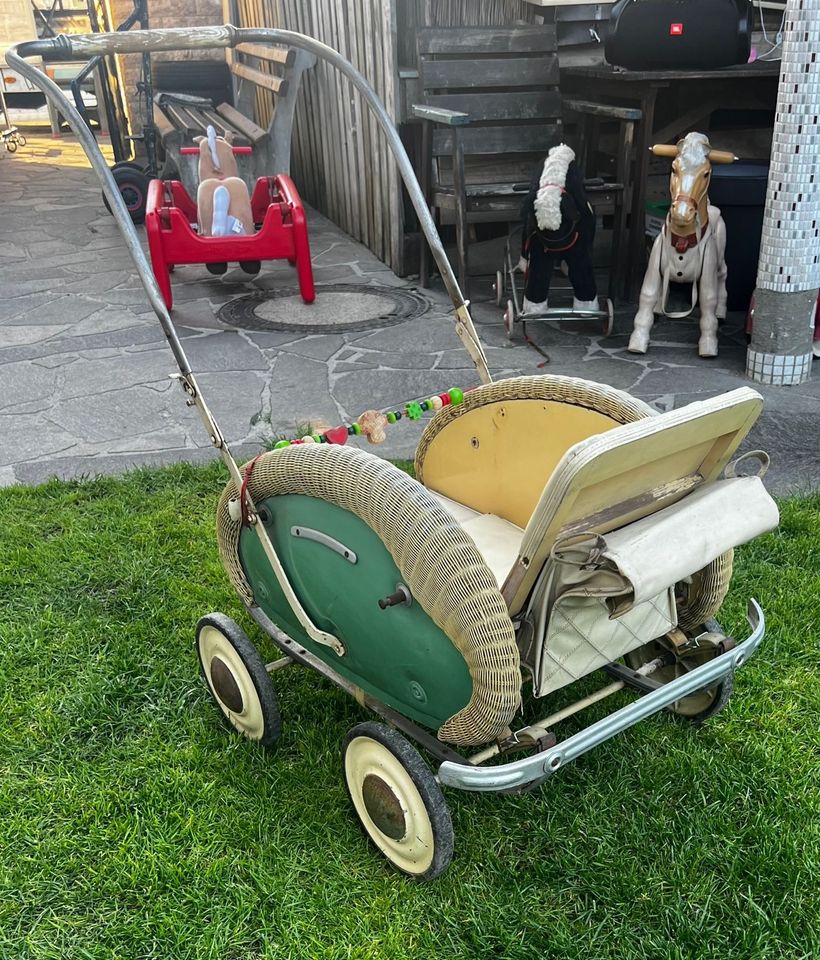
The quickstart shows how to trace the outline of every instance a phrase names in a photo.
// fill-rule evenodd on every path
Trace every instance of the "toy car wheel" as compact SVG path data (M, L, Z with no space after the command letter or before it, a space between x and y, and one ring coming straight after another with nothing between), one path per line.
M513 302L508 299L506 308L503 317L505 333L508 339L512 340L514 336L514 330L515 318Z
M220 613L212 613L201 618L196 627L197 650L203 675L219 711L228 724L243 736L264 746L272 744L281 733L281 721L275 692L261 656L240 627L231 619Z
M605 301L606 316L602 322L602 332L604 337L608 336L612 333L614 326L614 307L612 302L608 297Z
M346 736L343 746L343 768L348 792L366 833L393 866L415 879L425 881L437 877L447 868L453 856L454 838L450 814L438 783L417 750L400 734L386 725L374 722L365 722L354 727Z
M499 270L496 273L496 278L494 286L495 298L496 305L500 307L502 304L505 290L504 277L504 273Z
M112 174L131 218L135 224L144 223L149 179L142 170L136 167L129 162L115 165L112 169ZM103 194L103 203L110 214L111 210L107 197Z
M22 135L18 135L17 138L17 142L19 146L23 146L24 148L27 144L27 140L26 137Z
M18 147L18 143L12 139L8 139L6 142L6 148L9 153L13 153L17 151Z
M672 643L663 637L625 655L625 661L630 668L636 669L667 652L675 653L675 662L652 673L652 678L664 684L676 679L720 654L719 638L723 636L718 625L713 622L714 631L710 630L710 624L704 626L704 636L697 648L682 654L676 651ZM733 691L733 677L730 673L721 683L692 694L677 701L667 709L671 712L693 723L701 723L720 712L728 703Z

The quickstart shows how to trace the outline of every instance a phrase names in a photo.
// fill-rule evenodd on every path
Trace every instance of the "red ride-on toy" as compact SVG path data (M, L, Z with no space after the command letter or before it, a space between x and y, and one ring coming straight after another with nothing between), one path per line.
M313 303L315 293L306 220L301 200L292 179L283 173L272 177L262 177L257 180L251 199L251 208L254 222L258 228L254 234L216 237L201 236L197 231L197 207L180 181L154 180L149 184L145 223L153 272L167 307L171 309L173 305L170 274L174 266L182 264L205 264L286 259L296 267L301 296L305 303ZM200 153L198 148L183 148L182 152ZM234 153L249 152L249 148L235 147Z

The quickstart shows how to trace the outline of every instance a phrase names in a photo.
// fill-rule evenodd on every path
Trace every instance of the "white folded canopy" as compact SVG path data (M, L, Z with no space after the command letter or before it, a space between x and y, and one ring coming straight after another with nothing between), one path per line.
M637 604L655 596L667 587L687 578L730 549L747 542L777 526L779 518L778 508L758 476L721 480L695 491L681 501L654 514L605 535L604 557L616 565L633 587L633 602Z

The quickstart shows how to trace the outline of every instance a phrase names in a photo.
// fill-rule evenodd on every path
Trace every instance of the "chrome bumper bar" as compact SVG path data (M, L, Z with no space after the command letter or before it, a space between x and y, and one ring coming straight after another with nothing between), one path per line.
M673 703L702 689L713 686L741 666L755 653L765 634L765 614L753 598L748 605L747 616L752 632L746 641L686 674L639 698L633 702L547 750L509 763L486 767L463 765L446 761L438 768L438 781L443 785L465 790L481 792L504 791L538 784L551 776L569 762Z

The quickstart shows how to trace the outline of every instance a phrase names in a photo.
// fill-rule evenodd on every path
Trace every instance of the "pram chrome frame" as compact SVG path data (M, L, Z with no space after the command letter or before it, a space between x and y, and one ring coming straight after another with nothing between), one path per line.
M196 408L208 435L238 488L244 478L199 388L119 190L95 140L76 109L46 74L24 59L37 56L47 60L81 60L102 55L236 47L240 43L280 44L303 48L336 67L357 88L384 133L454 307L456 332L472 359L482 384L492 382L484 352L470 316L469 306L458 285L404 147L381 101L362 75L336 51L310 37L282 29L242 29L229 25L199 28L179 28L90 35L61 36L19 44L7 51L7 63L36 85L67 119L97 174L151 304L159 320L177 364L187 404ZM534 732L547 734L547 726L627 686L646 689L626 676L549 718L513 733L504 744L495 744L468 760L422 728L365 693L281 631L257 606L248 605L248 613L290 660L312 667L411 737L440 761L437 778L442 785L475 792L512 792L537 786L571 761L651 715L696 692L723 682L753 655L765 635L763 611L755 600L750 601L747 615L752 631L750 637L682 676L656 688L562 742L532 736ZM308 636L343 656L345 651L341 640L317 628L299 602L254 505L246 493L246 513L294 613ZM522 742L522 734L535 752L521 759L489 766L480 764ZM272 671L283 664L279 660L267 668Z

